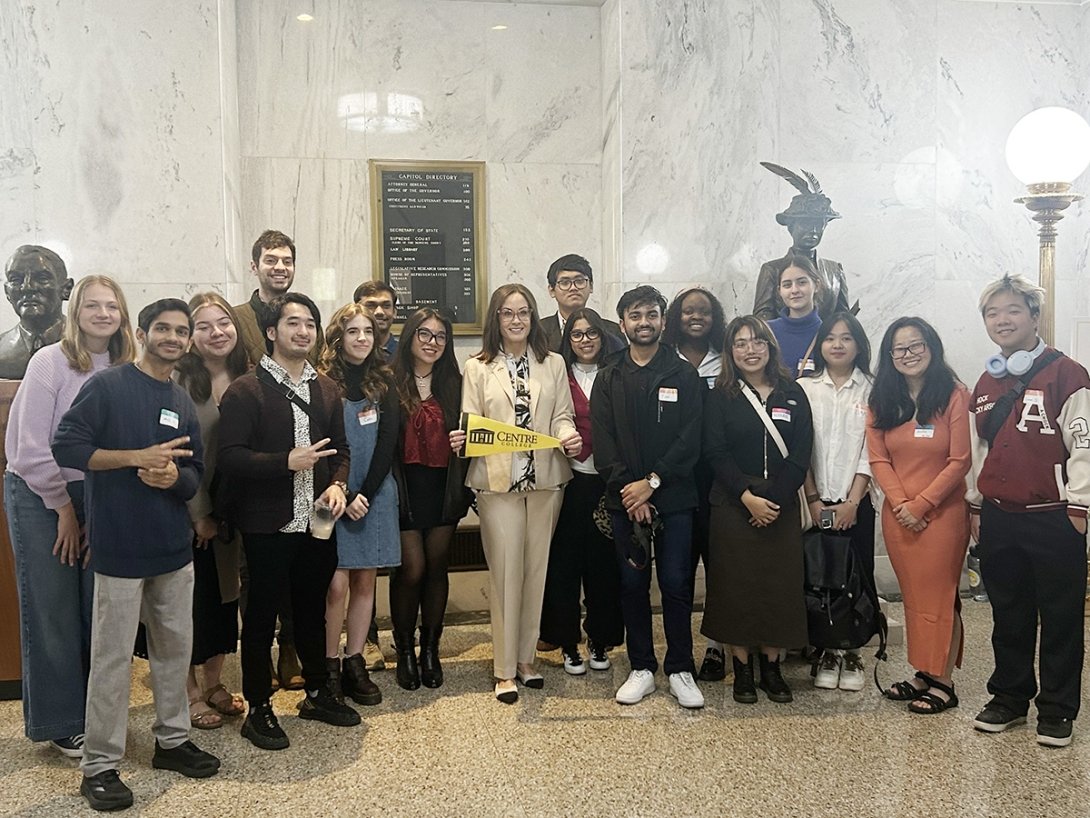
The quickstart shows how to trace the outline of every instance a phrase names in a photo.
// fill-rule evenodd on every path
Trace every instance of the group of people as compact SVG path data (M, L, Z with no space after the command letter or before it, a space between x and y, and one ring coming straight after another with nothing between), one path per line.
M252 247L258 287L248 303L233 307L216 293L156 301L140 311L134 336L122 289L106 276L87 276L74 285L62 339L34 353L10 413L4 495L20 588L26 735L82 760L82 794L95 809L123 809L133 801L117 770L124 753L132 646L150 659L156 711L153 765L194 777L214 776L221 762L189 740L190 728L212 729L243 715L241 734L259 749L276 750L290 745L270 702L277 683L301 686L300 717L344 727L360 724L359 706L383 701L365 653L374 625L376 572L389 570L397 685L407 690L444 684L440 645L448 593L447 560L456 526L475 503L489 575L495 699L508 704L546 683L535 662L540 650L559 650L567 674L610 669L610 651L624 643L631 669L615 700L632 706L657 689L650 587L653 563L661 593L668 689L683 708L705 705L698 681L725 680L730 660L736 702L793 700L780 663L787 650L808 645L801 539L805 516L849 538L854 557L873 583L876 501L881 498L882 531L904 596L910 677L884 691L921 715L957 707L953 671L961 662L959 579L971 530L994 611L992 698L972 723L994 733L1022 723L1036 695L1038 743L1066 746L1079 708L1090 469L1090 379L1083 368L1036 337L1042 290L1017 275L988 285L979 302L986 330L1000 349L971 394L946 362L939 334L920 317L899 318L885 331L874 364L867 334L805 253L789 254L777 276L778 318L727 317L713 292L693 286L668 301L648 284L622 294L615 324L587 306L594 285L591 266L577 254L558 258L546 275L558 312L543 318L530 290L513 282L494 289L484 317L481 350L458 368L450 319L439 309L415 310L395 337L396 293L383 282L365 282L324 328L315 302L293 289L295 246L285 234L266 230ZM559 447L464 458L460 414L470 413L557 438ZM817 646L814 685L856 692L864 686L860 648ZM704 656L698 672L693 653L693 602L698 562L705 567ZM224 660L241 643L242 697L220 682ZM270 654L280 619L280 658L298 655L298 670L273 666ZM1033 670L1038 616L1041 624L1040 693ZM33 247L44 266L60 260Z

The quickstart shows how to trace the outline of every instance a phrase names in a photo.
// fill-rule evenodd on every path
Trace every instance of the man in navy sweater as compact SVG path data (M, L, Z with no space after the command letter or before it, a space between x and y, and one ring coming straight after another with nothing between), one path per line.
M51 448L58 465L86 471L87 530L91 567L95 575L91 657L81 793L95 810L121 809L133 805L132 791L120 780L118 770L125 748L130 690L131 653L140 620L146 623L155 711L153 767L173 770L198 779L216 774L220 761L188 740L189 721L186 681L192 650L192 532L185 503L195 494L203 471L201 439L195 409L187 393L170 380L173 367L189 347L192 323L186 302L164 298L142 309L135 334L143 349L138 362L109 368L87 381L60 422Z

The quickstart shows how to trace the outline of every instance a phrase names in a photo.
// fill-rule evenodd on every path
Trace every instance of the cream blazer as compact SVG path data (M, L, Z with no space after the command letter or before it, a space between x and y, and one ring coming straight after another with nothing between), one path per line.
M563 438L577 431L574 422L574 410L564 360L559 354L549 353L543 362L538 363L530 350L529 384L532 430L555 437ZM514 395L506 363L501 356L487 363L473 357L467 361L464 369L462 411L475 414L508 424L515 424ZM470 488L506 493L511 487L512 454L500 453L471 459L465 484ZM534 451L537 489L555 488L571 481L572 474L567 458L560 449Z

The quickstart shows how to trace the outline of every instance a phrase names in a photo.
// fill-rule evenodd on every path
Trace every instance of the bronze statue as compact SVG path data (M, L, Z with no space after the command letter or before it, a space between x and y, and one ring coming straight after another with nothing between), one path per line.
M781 166L767 162L760 162L762 166L785 179L801 193L793 197L788 208L775 216L777 222L787 228L792 240L792 246L784 257L766 262L761 267L757 281L753 313L766 321L779 316L784 306L778 294L780 275L787 266L792 253L804 255L814 261L823 285L815 300L819 314L823 319L837 311L849 310L848 289L842 265L838 262L818 257L816 251L828 222L840 218L840 214L831 208L831 201L823 192L820 184L813 174L803 170L804 178ZM858 312L859 306L857 301L850 311Z
M0 335L0 379L23 379L30 358L39 348L61 340L65 324L62 303L69 298L74 282L68 276L64 261L53 251L41 246L24 245L17 248L5 266L4 279L4 292L19 318L18 324Z

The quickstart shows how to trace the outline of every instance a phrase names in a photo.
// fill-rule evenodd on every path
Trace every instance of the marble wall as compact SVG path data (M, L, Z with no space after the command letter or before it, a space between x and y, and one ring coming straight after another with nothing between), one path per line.
M508 281L524 281L542 301L543 314L553 311L544 283L548 263L566 252L580 252L597 264L601 256L600 30L598 8L425 0L331 0L318 6L310 23L299 23L297 3L238 0L238 27L243 233L252 238L269 225L294 235L298 250L298 286L315 294L325 309L349 297L356 284L372 275L368 159L481 160L487 162L488 264L492 286ZM480 347L468 338L459 344L463 355Z
M194 2L172 7L169 14L155 0L133 0L122 7L99 0L70 0L48 3L6 0L0 6L0 255L6 259L17 245L42 242L61 252L73 277L101 271L121 279L134 310L157 297L225 285L224 180L220 12L232 2ZM0 302L0 326L6 327L17 320L5 299Z
M1019 117L1040 105L1063 104L1090 118L1090 66L1085 47L1090 37L1090 6L1033 3L1011 4L962 0L720 0L609 0L603 8L603 53L620 50L620 137L613 146L607 137L603 166L619 160L620 171L604 181L605 219L613 202L622 228L613 242L621 262L613 290L649 280L668 296L689 282L710 282L731 313L749 311L759 263L783 254L790 239L772 217L786 206L795 190L757 164L763 159L814 172L844 218L829 225L821 250L846 267L851 295L862 302L861 320L876 339L895 316L916 313L934 322L947 342L952 362L964 379L974 380L991 348L973 311L982 284L1007 270L1037 275L1037 239L1027 211L1010 201L1023 192L1002 157L1006 136ZM1074 284L1090 257L1090 210L1075 205L1059 228L1057 301L1058 343L1069 347L1073 317L1090 315L1090 293ZM602 88L612 93L608 66Z

